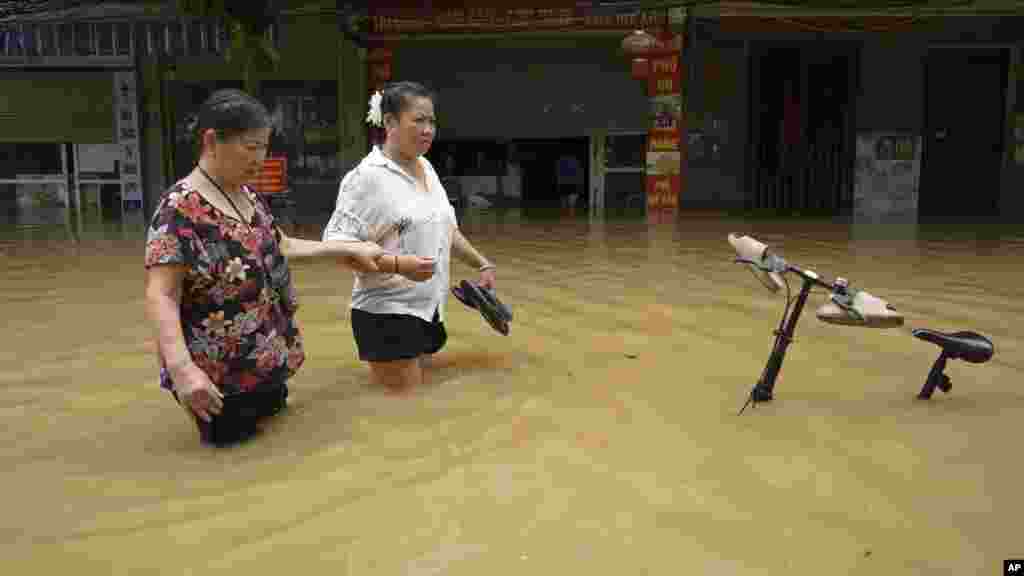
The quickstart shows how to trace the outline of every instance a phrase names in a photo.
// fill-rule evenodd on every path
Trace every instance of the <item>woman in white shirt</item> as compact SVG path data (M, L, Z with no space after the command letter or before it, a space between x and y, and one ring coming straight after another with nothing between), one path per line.
M371 98L368 120L386 130L384 145L376 147L342 179L334 212L324 232L324 239L360 242L372 239L386 250L403 256L394 257L390 267L384 260L378 273L356 273L351 305L351 321L360 359L369 363L374 382L397 390L421 384L424 361L443 347L447 339L444 322L451 254L480 271L480 286L495 288L495 266L482 256L459 231L456 214L432 165L424 156L432 145L436 127L432 93L416 82L398 82L390 85ZM412 275L418 282L408 279L410 266L420 266Z

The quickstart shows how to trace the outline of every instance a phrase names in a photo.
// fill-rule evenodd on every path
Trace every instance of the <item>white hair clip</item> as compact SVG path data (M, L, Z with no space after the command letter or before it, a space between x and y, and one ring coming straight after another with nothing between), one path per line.
M376 91L371 97L369 103L369 110L366 119L367 122L379 127L383 126L381 106L382 96L380 92Z

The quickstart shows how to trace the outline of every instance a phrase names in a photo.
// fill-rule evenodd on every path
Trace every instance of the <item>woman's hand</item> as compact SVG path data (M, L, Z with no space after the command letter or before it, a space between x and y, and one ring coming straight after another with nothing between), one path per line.
M214 385L205 372L193 363L189 362L183 367L170 371L176 394L182 406L192 415L201 419L206 422L211 422L212 416L220 414L223 406L223 393Z
M453 235L451 248L454 255L468 265L473 266L480 266L480 280L479 285L488 289L494 290L496 285L496 279L494 265L481 255L456 228Z
M386 252L379 245L369 242L360 242L356 243L345 243L345 250L339 255L339 261L342 265L359 272L369 273L381 271L378 265L379 258Z
M409 254L398 255L394 254L383 254L377 258L377 265L380 272L398 274L412 281L421 282L430 279L434 274L436 266L436 260L432 258L427 258Z
M494 268L490 268L480 272L480 279L479 286L489 289L493 291L496 287L496 276Z
M414 255L407 255L398 257L400 274L408 279L419 282L428 280L433 276L436 268L436 260L432 258L425 258Z

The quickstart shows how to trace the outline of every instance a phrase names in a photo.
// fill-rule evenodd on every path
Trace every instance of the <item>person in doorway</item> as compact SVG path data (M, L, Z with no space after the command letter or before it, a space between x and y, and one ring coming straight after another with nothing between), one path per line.
M398 81L371 97L368 121L385 129L385 141L374 148L340 183L335 210L324 232L323 239L350 242L376 242L387 249L436 259L434 275L428 282L412 283L395 273L404 271L400 259L376 272L357 272L351 299L351 326L360 359L369 364L373 383L394 390L406 390L420 384L430 357L442 349L448 339L443 319L449 287L450 254L479 270L481 287L495 288L495 265L482 256L459 231L457 217L440 179L426 156L435 134L434 95L419 83Z
M523 171L518 148L514 143L508 144L506 172L503 178L503 194L505 198L515 198L521 202L523 195Z
M563 209L573 209L580 195L583 182L582 175L582 168L578 159L575 155L565 154L559 158L557 163L558 187L559 196L561 200L561 205Z
M803 136L801 122L801 105L792 79L787 79L784 83L783 106L783 115L781 123L781 141L780 168L784 171L790 169Z
M284 408L288 382L305 360L302 337L294 316L298 305L289 268L289 260L316 257L335 258L348 268L371 273L398 260L403 273L420 281L429 277L434 262L410 256L394 257L370 242L320 242L288 237L277 227L266 203L244 183L256 177L266 154L271 129L269 116L263 105L246 93L236 90L214 92L200 109L196 130L201 148L197 167L167 190L158 203L148 229L145 247L145 299L147 314L155 328L161 387L168 390L198 426L202 442L220 444L241 440L255 432L258 419ZM228 399L238 411L222 413Z
M444 171L441 179L448 194L449 199L458 213L467 205L467 201L462 195L462 189L456 173L456 161L454 155L449 152L444 155L442 167Z

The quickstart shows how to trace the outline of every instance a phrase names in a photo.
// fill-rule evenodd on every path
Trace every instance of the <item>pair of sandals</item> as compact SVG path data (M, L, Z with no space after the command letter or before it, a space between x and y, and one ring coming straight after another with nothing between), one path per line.
M463 279L458 286L452 287L451 291L458 300L468 307L479 311L486 322L496 331L503 335L507 336L510 330L509 323L512 319L512 313L508 306L501 302L492 290Z

